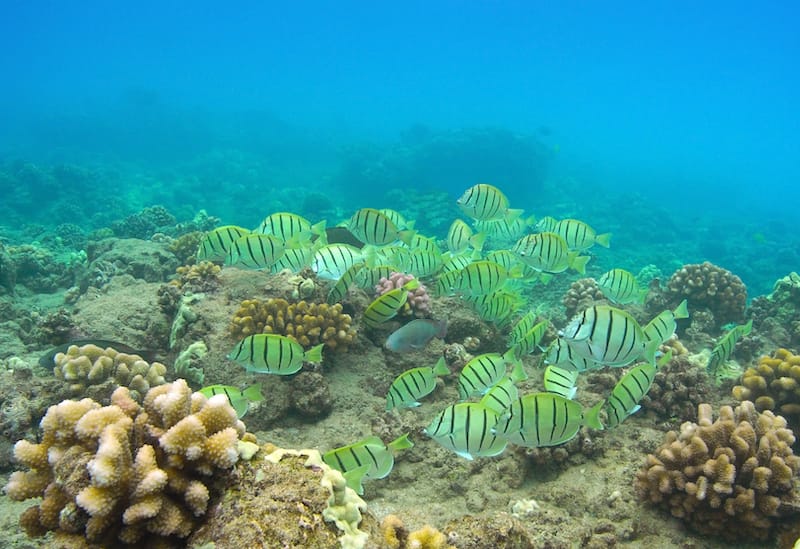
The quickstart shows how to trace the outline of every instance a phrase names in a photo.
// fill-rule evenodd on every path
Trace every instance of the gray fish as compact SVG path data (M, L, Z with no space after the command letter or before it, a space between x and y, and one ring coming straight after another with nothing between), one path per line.
M424 348L434 337L444 338L446 334L447 323L443 320L421 319L415 319L394 331L387 339L385 343L386 348L392 351L400 353L410 352Z

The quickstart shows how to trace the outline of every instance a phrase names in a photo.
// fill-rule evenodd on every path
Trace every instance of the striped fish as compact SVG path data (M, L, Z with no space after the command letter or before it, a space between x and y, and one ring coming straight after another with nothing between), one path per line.
M461 197L457 200L457 204L463 213L477 220L486 220L504 218L513 219L521 214L522 210L510 210L508 198L497 188L488 184L478 184L465 191Z
M715 376L720 366L726 362L730 357L734 349L737 342L743 337L751 333L752 325L752 318L747 324L734 327L725 334L713 348L708 362L706 366L706 370L710 375Z
M490 294L499 289L505 282L508 278L509 274L503 267L496 263L482 260L471 263L459 271L457 276L454 281L455 285L453 289L471 295L485 295Z
M567 244L570 250L577 250L581 251L590 248L596 243L606 248L610 246L611 233L597 235L594 229L584 222L574 219L563 219L558 222L553 230L553 232L563 237Z
M398 230L413 229L414 223L413 221L407 221L405 217L397 211L392 209L387 208L383 208L378 210L382 214L389 218Z
M304 362L319 364L322 360L322 349L324 344L319 344L306 351L299 343L287 337L275 334L256 334L248 336L241 340L227 356L228 359L241 363L248 372L288 375L295 373L301 369Z
M521 261L537 271L548 273L559 273L571 268L581 274L585 274L585 266L589 259L589 256L580 256L570 251L564 238L554 233L545 232L528 235L518 240L512 248L512 252L518 255Z
M453 254L448 252L442 255L442 263L441 272L444 274L462 269L472 262L474 258L469 254Z
M649 390L651 386L657 371L657 366L646 363L642 363L633 367L623 376L612 390L604 408L606 415L606 428L612 428L620 424L628 417L640 409L639 403Z
M360 250L354 246L347 244L337 243L324 246L316 251L311 263L311 269L321 278L331 280L337 280L350 268L357 263L362 262L362 255Z
M446 240L449 251L453 254L461 253L471 247L476 250L480 251L483 245L486 235L482 233L475 234L470 226L461 219L455 219L449 228Z
M401 238L401 233L390 219L385 215L376 209L370 208L362 208L354 213L348 222L347 227L354 236L366 244L377 246L383 246L396 241ZM407 233L403 236L409 239L413 233Z
M402 287L393 289L379 296L367 307L362 316L362 321L367 327L374 328L390 319L394 317L407 301L409 291L413 290L419 287L420 283L418 279L412 279L405 283Z
M579 355L599 363L611 366L624 366L641 356L649 363L654 364L658 342L648 340L638 322L628 313L620 309L603 305L597 305L588 308L578 314L569 322L560 335L573 350Z
M604 367L604 365L579 355L574 351L572 347L559 337L552 342L544 352L543 360L544 364L560 366L562 369L580 372L590 370L595 370Z
M550 365L545 369L543 382L545 391L556 394L568 399L572 399L577 391L576 384L580 372L576 370L571 370L558 367L559 366Z
M201 388L199 392L209 398L218 394L225 394L236 412L239 419L243 418L249 409L250 402L259 402L263 401L263 397L261 393L261 384L259 383L250 386L242 390L237 387L217 384Z
M507 444L506 441L494 435L491 431L498 419L499 415L496 411L480 403L470 402L454 404L450 406L437 415L424 430L425 434L444 447L455 452L459 456L469 460L479 457L489 457L498 455L504 451Z
M514 354L518 359L537 350L547 331L550 325L549 320L544 320L534 326L511 347Z
M407 272L412 273L419 278L423 278L433 276L442 266L441 252L434 250L415 249L408 255Z
M386 445L378 436L371 436L355 443L328 451L322 455L323 461L329 466L341 472L345 478L347 485L359 494L363 495L363 486L362 481L366 479L378 479L385 478L392 470L394 463L394 455L397 451L413 447L413 443L408 438L408 434L405 434Z
M673 310L665 310L652 319L643 329L646 337L650 340L658 341L659 345L664 343L675 333L677 326L676 319L684 319L689 317L686 298Z
M536 230L540 232L554 232L558 224L558 220L550 216L545 216L538 221L535 225Z
M481 398L480 403L501 415L519 396L518 391L513 378L507 375L499 381L487 391L485 395Z
M496 435L520 446L533 448L560 445L572 439L584 425L599 430L603 428L598 416L605 401L599 402L585 413L579 403L553 393L534 393L518 398L499 418L493 430Z
M605 296L615 303L622 304L635 302L640 304L644 302L647 295L647 289L640 289L637 281L634 275L627 270L616 268L605 273L596 281Z
M462 401L474 396L484 394L502 378L506 375L506 365L510 363L515 366L511 376L516 382L527 378L521 363L514 358L513 354L485 353L474 357L463 366L458 379L459 396Z
M519 258L514 253L509 250L494 250L488 253L487 252L485 259L499 264L504 267L507 271L511 271L513 267L520 264Z
M340 278L336 282L331 289L328 294L326 302L331 305L341 301L347 294L350 285L354 282L364 265L363 263L356 263L344 272Z
M475 225L478 230L494 239L509 240L517 240L527 232L530 226L534 224L535 220L534 215L524 219L521 215L513 219L498 219L482 221L476 221Z
M283 254L270 268L270 272L275 274L284 270L288 270L293 273L297 273L303 269L309 266L316 250L312 244L311 246L304 246L296 248L285 248Z
M463 296L470 303L480 318L487 322L492 322L498 325L502 325L517 308L523 299L517 294L501 289L487 295L471 296Z
M325 220L313 225L306 219L294 213L282 212L278 212L267 216L253 232L263 234L270 234L276 236L284 242L295 241L297 242L310 240L313 234L322 239L326 235L325 230L326 224Z
M389 279L392 273L405 273L405 271L399 267L392 265L380 265L371 267L365 266L357 272L355 281L358 287L366 290L375 291L375 287L381 282L381 279Z
M535 325L538 314L535 310L531 310L518 320L510 332L508 339L508 345L511 347L522 339L530 330Z
M421 367L408 370L399 375L392 383L387 394L386 412L396 408L416 407L421 405L418 400L430 394L436 388L436 380L438 376L449 375L450 371L446 364L444 357L440 357L439 361L432 367Z
M272 235L250 233L233 242L225 262L226 265L234 265L251 269L269 269L284 255L285 247L283 241Z
M416 232L410 239L407 244L411 250L421 250L435 252L441 255L441 250L438 245L435 238L430 237L426 237Z
M237 226L229 225L214 229L206 234L201 241L197 253L197 257L198 261L206 260L211 261L220 261L226 258L232 246L233 242L251 233L249 230Z

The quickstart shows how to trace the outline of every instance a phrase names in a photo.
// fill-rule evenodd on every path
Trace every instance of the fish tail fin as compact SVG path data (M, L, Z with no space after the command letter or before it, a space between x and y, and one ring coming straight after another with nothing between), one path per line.
M323 220L311 226L311 233L318 236L320 240L324 238L327 243L327 237L326 228L327 220Z
M751 333L752 329L753 320L751 319L742 327L741 334L743 336L749 335Z
M656 365L655 359L655 355L657 351L660 344L659 340L650 340L646 343L643 356L648 363L652 365Z
M319 364L322 360L322 350L325 343L321 343L306 351L304 355L304 361L316 364Z
M585 416L585 425L593 429L598 430L602 430L605 428L600 420L599 414L604 405L606 401L602 400L593 406L586 412Z
M547 285L552 280L553 276L551 274L543 272L539 274L539 279L542 284Z
M402 286L402 289L407 291L411 291L415 290L420 287L420 282L417 278L413 278L407 282Z
M673 313L674 319L684 319L689 317L688 307L686 298L674 309Z
M589 256L581 256L576 254L570 258L569 266L574 270L580 274L585 274L585 268L590 258Z
M608 248L610 247L610 241L613 233L603 233L605 234L596 235L595 242L601 246Z
M668 363L669 363L673 356L673 352L670 348L664 355L659 358L656 364L657 367L659 368Z
M438 376L448 375L451 373L446 363L444 356L441 356L433 368L433 373Z
M514 382L526 380L528 376L524 369L522 362L518 359L514 358L514 360L512 363L514 366L510 377Z
M524 213L524 209L512 209L508 208L504 217L505 221L510 223L514 221L518 218Z
M285 247L289 249L294 249L305 248L309 246L311 242L311 235L308 233L300 233L291 237L285 241Z
M261 391L262 387L262 383L257 383L246 388L242 393L244 397L248 400L252 402L258 402L263 401L263 397Z
M487 235L483 232L478 232L472 236L469 240L469 244L472 246L475 251L480 252L482 249L486 239Z
M370 245L365 245L361 250L363 262L366 266L370 268L374 267L378 264L377 259L377 247Z
M524 222L527 227L534 227L537 221L536 216L534 215L530 215L529 217L525 218Z
M413 442L408 439L409 432L404 434L388 444L387 447L393 452L410 448L414 446Z
M368 471L370 467L369 463L344 473L343 474L347 486L356 491L359 495L363 495L364 491L362 481L364 476Z
M405 244L410 247L414 236L418 233L416 232L418 231L409 229L398 232L398 236L399 240Z

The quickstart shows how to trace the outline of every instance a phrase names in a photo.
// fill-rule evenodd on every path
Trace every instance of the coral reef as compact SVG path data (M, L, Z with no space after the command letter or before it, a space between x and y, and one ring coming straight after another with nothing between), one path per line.
M204 231L195 230L184 234L170 241L167 247L169 251L173 253L182 265L191 265L195 263L197 251L201 241L205 234Z
M744 319L747 291L740 278L724 268L715 265L709 262L705 262L701 264L686 264L672 274L667 284L668 292L675 305L684 299L688 300L688 306L694 316L698 309L705 309L713 314L715 327L718 331L723 325L733 322L740 322Z
M22 440L15 445L14 454L17 461L28 470L13 472L6 487L7 496L16 501L42 496L42 501L22 514L20 524L31 537L53 530L64 536L74 535L105 546L140 543L151 546L162 538L185 538L194 530L226 475L239 460L241 451L252 456L254 444L224 394L208 399L200 393L192 393L184 379L149 390L141 407L132 399L127 388L119 387L112 396L111 405L103 407L91 400L65 401L50 407L42 422L42 441L37 444Z
M275 334L287 336L298 341L305 349L323 342L329 350L346 350L356 337L356 329L351 326L352 320L351 316L342 312L342 304L310 303L303 300L292 304L281 298L272 298L265 301L257 299L244 300L234 315L230 327L231 336L239 340L249 335L262 333Z
M660 366L656 374L650 389L642 399L640 403L644 410L653 412L663 421L673 422L676 426L685 421L695 421L697 407L700 403L708 402L714 393L711 381L705 370L704 365L691 361L686 354L673 354L673 358L666 364Z
M775 282L773 290L769 295L754 298L748 311L748 316L753 319L754 331L767 337L776 345L785 345L800 346L800 275L793 272Z
M300 416L307 419L319 419L328 415L333 407L333 399L328 382L324 376L317 372L303 371L292 377L290 381L289 399L293 410Z
M571 318L578 312L587 308L606 298L594 278L582 278L572 283L567 291L562 298L562 303L566 310L566 314L567 318Z
M176 277L168 283L175 286L183 292L202 293L216 290L219 286L221 281L220 276L221 270L220 266L208 261L201 261L200 263L180 266L176 269Z
M167 367L158 362L148 363L139 355L118 352L111 347L104 349L92 344L87 344L82 346L71 345L65 353L57 353L54 360L55 364L53 372L56 378L64 380L69 386L70 392L76 396L82 394L89 385L99 385L112 378L114 385L128 387L136 398L140 398L152 387L166 383L164 376Z
M732 394L738 400L742 401L746 400L754 402L756 409L760 411L769 410L786 417L795 431L800 427L800 355L795 355L786 349L778 349L770 356L762 356L756 365L747 369L742 375L741 384L733 387Z
M419 287L408 292L408 299L398 313L399 316L414 316L420 318L426 318L432 316L431 303L431 298L424 284L420 283ZM389 278L382 277L374 288L378 297L392 290L403 287L406 283L415 278L414 275L395 272L391 272Z
M383 545L389 549L455 549L454 545L449 545L447 536L432 526L426 525L417 530L409 532L404 525L402 521L397 515L389 514L380 523Z
M112 223L112 228L116 236L123 238L148 239L159 230L175 226L176 221L175 217L164 207L159 205L154 206L146 207L139 212L130 215L123 220Z
M767 540L773 535L777 519L791 513L797 493L794 478L800 468L800 457L794 455L791 448L795 438L783 418L768 411L759 413L751 401L744 401L735 409L723 405L717 420L713 421L711 405L702 404L698 407L698 423L685 422L679 432L670 431L654 454L648 455L644 467L637 473L634 485L639 497L666 509L700 533L722 537L729 540Z

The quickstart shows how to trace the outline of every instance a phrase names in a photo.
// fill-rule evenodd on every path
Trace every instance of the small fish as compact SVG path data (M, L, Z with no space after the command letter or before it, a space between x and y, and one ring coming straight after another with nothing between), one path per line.
M265 373L281 375L290 375L300 370L305 362L317 364L322 361L322 349L324 344L317 345L307 351L297 342L287 337L275 334L257 334L248 336L241 340L227 356L228 359L241 363L248 372Z
M438 245L435 238L430 237L426 237L416 232L406 245L412 250L421 250L434 252L437 254L441 254L441 250Z
M494 434L520 446L533 448L560 445L572 439L584 425L600 430L603 428L598 416L605 401L599 402L585 413L581 405L560 395L549 393L534 393L519 398L501 415L493 429Z
M494 250L486 254L485 260L497 263L504 267L507 271L511 271L513 267L520 264L519 258L514 253L509 250Z
M398 230L410 230L414 228L414 221L407 221L405 217L397 211L392 209L387 208L383 208L378 210L379 212L383 214L391 220Z
M436 380L438 376L449 375L450 371L443 357L441 357L434 367L421 367L408 370L399 375L392 383L387 394L386 412L396 408L416 407L421 405L418 400L430 394L436 388Z
M413 234L413 232L400 232L388 216L373 208L362 208L354 213L348 222L347 227L353 235L366 244L377 246L383 246L402 239L408 240Z
M594 229L584 222L574 219L563 219L558 222L553 230L553 232L563 237L567 243L569 249L582 251L591 248L595 243L607 248L610 246L611 233L597 235Z
M538 347L545 335L550 324L549 320L544 320L534 326L512 346L512 350L517 358L520 358L535 351Z
M499 289L509 277L509 273L500 265L496 263L482 260L470 263L464 268L457 272L454 282L455 286L450 289L471 295L485 295L490 294Z
M511 347L522 339L530 330L535 325L538 314L535 310L531 310L518 320L512 329L509 335L508 342L509 347Z
M518 255L521 261L537 271L548 273L559 273L571 268L581 274L585 274L585 266L589 259L589 256L580 256L570 251L564 238L554 233L545 232L528 235L517 241L511 251Z
M643 329L646 337L650 340L658 341L659 345L663 344L675 333L677 326L676 319L684 319L689 317L686 298L673 310L665 310L652 319Z
M326 300L328 304L332 305L342 300L347 294L350 285L354 282L364 265L363 263L356 263L344 272L340 278L336 282L330 290Z
M420 284L419 280L415 278L405 283L402 287L391 290L379 296L367 307L362 316L362 321L367 327L374 328L390 319L394 317L407 301L409 291L418 288Z
M502 354L496 353L486 353L476 356L466 363L462 369L458 379L459 397L462 401L474 396L484 394L502 378L506 375L506 364L513 364L514 368L511 376L514 381L519 381L527 378L522 365L511 353Z
M445 320L419 319L414 319L399 328L389 335L384 345L386 349L400 353L404 353L422 349L435 337L442 339L446 336L447 323Z
M743 337L751 333L752 325L752 318L747 324L734 327L725 334L713 348L708 362L706 366L706 370L710 375L715 376L720 365L724 364L730 357L737 342Z
M309 266L316 250L315 245L296 248L288 248L284 249L284 253L278 259L270 268L270 272L274 274L286 270L296 273Z
M637 281L634 275L627 270L616 268L603 274L596 282L605 296L615 303L622 304L635 302L640 304L644 302L648 292L647 289L640 289Z
M423 278L432 276L442 267L442 257L439 251L433 250L415 249L408 255L407 264L407 271L413 274L419 278Z
M442 266L441 268L442 274L460 270L462 269L472 262L474 258L469 254L453 254L449 252L442 255Z
M386 477L392 470L394 463L394 455L397 451L413 447L413 443L408 438L408 434L405 434L386 445L378 436L371 436L353 444L328 451L322 455L323 461L329 466L340 471L345 478L347 485L361 495L364 494L362 480L367 479L381 479Z
M620 424L629 416L641 409L639 403L649 390L657 371L657 366L646 363L641 363L630 369L619 381L612 390L604 408L606 413L606 427L612 428Z
M595 370L604 367L604 365L593 360L584 357L577 354L569 344L559 337L552 342L545 351L543 359L544 363L550 365L555 365L567 370L580 372L590 370Z
M272 235L250 233L233 242L225 261L225 265L234 265L257 270L270 268L283 256L285 247L283 241Z
M325 220L313 225L306 219L294 213L282 212L278 212L267 216L253 232L263 234L270 234L276 236L284 242L304 242L309 241L314 234L317 237L324 237L326 233Z
M535 225L536 230L540 232L555 232L555 230L558 225L559 221L551 216L545 216L538 221Z
M446 240L449 251L453 254L461 253L471 247L476 250L480 251L484 243L486 237L485 233L481 233L475 234L470 226L461 219L455 219L449 228Z
M239 419L243 418L246 414L249 408L250 402L259 402L263 401L263 397L261 393L261 384L259 383L250 386L241 391L238 387L217 384L205 387L199 390L199 392L209 398L218 394L225 394L236 412Z
M444 447L453 451L461 457L472 461L475 457L489 457L498 455L503 452L507 444L506 441L494 435L491 430L499 418L499 413L481 403L469 402L451 405L436 416L424 430L425 434Z
M550 365L545 369L543 382L545 391L556 394L568 399L572 399L577 391L576 384L580 372L576 370L570 370L558 367L559 366Z
M492 322L498 325L502 325L508 318L519 306L523 299L517 294L501 289L487 295L469 296L464 296L464 299L470 302L474 309L481 319L487 322Z
M55 347L49 350L39 358L38 364L43 367L52 370L55 366L55 356L59 353L66 353L71 346L82 347L86 345L94 345L103 349L112 348L118 352L133 355L137 355L146 361L152 363L155 359L156 352L152 350L137 350L123 343L116 341L100 339L76 339Z
M655 341L649 341L637 321L627 311L604 305L597 305L588 308L578 314L569 322L560 335L577 354L596 362L611 366L623 366L643 356L648 363L655 364L655 356L659 343Z
M229 225L217 228L207 233L201 241L197 253L197 260L220 261L225 259L228 255L233 243L244 236L251 234L249 230L238 226Z
M513 241L522 237L535 222L535 217L531 216L525 219L521 215L512 219L498 219L482 221L476 221L475 226L480 232L488 235L495 239L509 240Z
M321 278L331 280L337 280L350 268L355 264L363 261L361 251L357 248L347 244L338 243L336 244L328 244L316 251L311 263L311 269Z
M509 209L509 202L506 196L497 188L488 184L477 184L465 191L461 197L457 200L457 204L463 213L477 220L487 220L505 218L511 220L520 215L523 210L513 210Z
M358 287L374 291L375 287L381 282L381 279L389 279L393 273L404 273L404 270L399 267L392 265L379 265L371 267L365 266L357 273L355 281Z
M519 397L518 390L512 377L506 376L499 381L487 391L485 395L481 398L480 403L500 414L501 414Z

